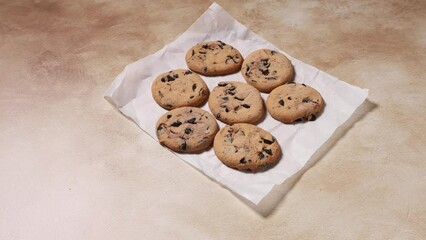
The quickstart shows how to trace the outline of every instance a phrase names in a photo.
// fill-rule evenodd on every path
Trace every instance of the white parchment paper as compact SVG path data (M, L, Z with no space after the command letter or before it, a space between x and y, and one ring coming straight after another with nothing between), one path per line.
M273 168L265 172L253 174L240 172L227 167L220 162L215 155L213 149L199 154L175 154L180 158L229 189L257 205L271 190L274 186L282 183L303 167L317 149L332 135L335 130L347 120L368 95L368 90L352 86L290 56L248 29L233 18L217 4L213 3L205 13L186 31L174 41L155 53L128 65L116 78L105 94L105 98L131 119L156 140L155 129L156 120L167 111L157 105L151 94L151 85L156 76L172 69L187 68L184 57L187 50L198 42L220 40L233 46L239 50L244 57L254 50L266 48L281 52L289 58L294 66L296 75L295 82L304 83L313 87L320 92L326 102L326 106L321 116L315 121L303 123L286 125L274 120L269 114L258 126L272 133L278 141L283 151L283 155L279 163ZM221 77L202 77L211 90L218 82L230 80L245 82L242 76L239 72L235 74ZM202 108L209 111L207 104ZM267 94L261 95L266 101ZM220 128L225 125L219 121Z

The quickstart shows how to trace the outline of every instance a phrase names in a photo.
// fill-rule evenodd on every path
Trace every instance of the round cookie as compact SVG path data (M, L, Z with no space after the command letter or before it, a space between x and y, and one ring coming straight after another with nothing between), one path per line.
M243 123L239 123L221 129L216 135L214 141L214 150L218 158L227 166L235 169L255 172L264 170L269 166L275 165L279 160L281 156L281 149L276 139L268 132L254 125Z
M210 147L216 134L219 129L218 125L214 117L209 113L199 108L191 107L182 107L170 111L163 115L158 121L156 125L156 134L158 139L161 144L176 152L181 152L190 153L202 151Z
M182 69L176 69L160 75L153 81L151 88L152 95L155 101L162 107L169 110L185 106L191 106L196 107L202 105L207 100L209 93L208 87L198 74L191 72L193 71Z
M211 41L207 42L201 42L189 49L186 55L185 59L187 64L190 69L200 74L208 76L213 76L224 75L234 73L239 71L243 62L243 58L239 51L231 46L220 41Z
M324 109L324 101L320 93L313 88L303 84L292 83L290 84L286 84L276 88L268 95L266 106L268 111L273 118L284 123L290 123L301 120L307 120L314 121L319 113Z
M288 58L282 54L278 52L266 49L261 49L250 53L244 61L241 70L242 75L249 84L257 88L260 92L268 93L274 89L279 86L289 82L293 79L294 74L294 70L292 65Z
M256 123L264 116L265 112L263 101L258 90L250 85L240 82L229 81L227 82L222 82L218 83L218 86L213 89L209 97L208 104L211 111L216 118L221 121L228 124L239 123Z

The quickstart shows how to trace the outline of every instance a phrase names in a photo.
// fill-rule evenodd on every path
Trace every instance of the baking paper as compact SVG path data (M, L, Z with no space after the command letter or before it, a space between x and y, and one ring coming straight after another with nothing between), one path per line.
M198 169L203 173L232 191L257 204L269 193L274 186L282 183L293 175L303 167L314 153L332 135L335 130L347 120L368 95L368 90L355 87L290 56L262 38L234 19L217 4L213 3L205 13L186 31L175 40L157 52L128 65L116 78L105 94L105 98L156 140L155 125L160 116L167 112L154 101L151 92L151 85L156 76L173 69L186 68L185 55L186 51L198 42L220 40L237 48L241 53L245 57L254 50L265 48L281 52L290 59L295 69L295 82L307 84L318 90L325 100L326 105L324 111L316 121L294 124L283 124L273 119L269 114L258 126L272 133L278 141L283 151L282 158L276 166L264 172L254 174L241 172L227 167L218 160L213 149L199 154L175 154L181 159ZM245 82L240 72L234 74L220 77L202 77L211 90L218 82L230 80ZM206 103L202 108L210 112ZM265 101L268 94L262 94ZM223 123L219 122L220 127L225 127Z

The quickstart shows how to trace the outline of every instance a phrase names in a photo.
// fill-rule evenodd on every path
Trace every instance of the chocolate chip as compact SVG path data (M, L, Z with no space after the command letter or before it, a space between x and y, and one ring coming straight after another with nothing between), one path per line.
M201 46L203 47L201 48L208 49L208 45L206 44Z
M271 51L271 55L275 55L276 53L276 51Z
M239 106L235 106L237 107L234 107L234 111L237 111L239 108Z
M183 74L186 75L194 73L193 72L189 70L188 70Z
M281 99L278 101L281 106L285 106L283 105L285 104L283 99Z
M261 64L265 67L268 68L270 65L271 64L267 61L269 60L261 60Z
M259 159L261 159L265 158L265 155L262 153L259 154Z
M271 145L270 144L274 143L275 140L273 139L272 141L264 138L262 136L261 138L265 144Z
M166 104L166 107L171 109L172 107L173 109L173 105L170 104Z
M166 82L166 80L163 76L161 79L161 82Z
M164 96L161 91L158 91L158 93L160 97L161 98L165 97Z
M157 129L157 131L161 131L163 129L163 125L160 125Z
M265 70L259 70L261 71L263 75L269 75L269 70L267 69Z
M235 90L235 86L232 86L227 89L230 91L234 91Z
M307 103L311 101L311 99L307 97L308 98L304 98L302 101L303 103Z
M195 52L196 51L192 50L192 54L191 57L194 56Z
M190 128L186 128L184 132L186 133L184 134L188 134L192 133L192 129Z
M263 148L263 151L267 153L268 155L272 156L273 154L271 149Z
M242 160L241 158L239 162L241 163L239 164L246 164L247 162L243 156Z
M229 109L225 107L225 112L229 112Z
M306 87L305 83L304 85L303 83L302 85Z
M173 123L170 125L173 127L179 127L182 123L179 121L177 121Z
M292 98L290 96L286 99L291 100L292 100Z
M227 85L228 84L224 82L220 82L219 84L218 82L218 86L223 87Z
M187 122L188 123L195 124L195 122L196 118L190 118L192 119L188 119Z
M229 99L229 97L227 96L222 96L221 99L225 101L228 101Z
M250 108L250 105L246 104L242 104L243 107L246 108Z
M195 97L192 95L191 94L190 99L193 99Z
M224 46L227 45L223 42L219 40L217 41L218 43L219 41L220 45Z
M234 97L234 98L240 101L243 101L244 99L245 98L240 98L237 96Z
M184 143L179 146L179 149L184 150L186 150L187 146L186 142Z
M276 77L266 77L266 80L276 80Z
M204 94L204 88L201 88L199 91L199 96L203 96Z
M204 69L204 72L207 72L208 68L206 67L204 67L203 71Z
M315 115L311 115L310 119L308 120L311 121L315 121L316 120L316 116Z
M174 74L173 77L175 78L179 78L179 75L178 74Z
M195 83L192 85L192 91L194 92L197 86Z
M176 79L172 77L173 76L167 75L167 80L169 81L173 81Z
M216 116L219 120L221 116L221 115L219 112Z
M170 119L172 116L173 115L167 115L167 119Z

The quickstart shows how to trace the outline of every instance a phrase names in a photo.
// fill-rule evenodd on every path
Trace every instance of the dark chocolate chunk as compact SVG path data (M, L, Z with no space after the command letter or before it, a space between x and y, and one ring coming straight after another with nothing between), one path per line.
M177 122L172 123L171 126L175 127L179 127L182 123L179 121L175 121Z
M268 68L270 65L271 64L267 61L269 60L261 60L261 64L265 67Z
M191 94L190 99L192 99L196 96L192 95Z
M204 67L203 71L204 69L204 72L207 72L208 68L206 67Z
M227 45L223 42L219 40L217 41L221 44L220 45L224 46Z
M186 133L184 134L188 134L192 133L192 129L190 128L186 128L184 132Z
M263 148L263 151L267 153L268 155L272 156L273 154L271 149Z
M182 150L186 150L187 146L186 142L185 142L183 143L178 147Z
M170 119L172 116L173 115L167 115L167 119Z
M267 69L265 70L259 70L261 71L263 75L269 75L269 70Z
M227 89L230 91L234 91L235 90L235 86L232 86Z
M157 129L157 131L159 131L163 129L163 125L160 125Z
M225 112L229 112L229 109L225 107Z
M199 96L203 96L204 94L204 88L201 88L199 91Z
M311 101L311 99L307 97L302 100L303 103L307 103Z
M192 54L191 57L194 56L195 52L196 51L192 50Z
M262 137L261 139L262 139L264 143L270 145L270 144L274 143L275 140L273 139L272 141Z
M309 121L315 121L316 120L316 116L315 115L311 115L311 119L310 117Z
M242 160L241 158L239 162L242 164L246 164L247 162L243 156Z
M271 55L275 55L276 53L276 51L271 51Z
M259 154L259 159L261 159L265 158L265 155L262 153Z
M292 100L292 98L290 96L286 99L291 100Z
M224 82L220 82L219 84L218 82L218 86L223 87L227 85L228 84Z
M161 82L166 82L166 80L163 76L161 79Z
M173 76L167 75L167 80L169 81L173 81L176 79L172 77Z
M192 91L194 92L197 86L195 83L192 85Z
M250 108L250 105L246 104L242 104L243 107L246 108Z
M225 101L228 101L229 99L229 97L227 96L222 96L221 99Z
M303 83L302 85L306 87L305 83L304 85Z
M195 124L195 122L196 118L190 118L192 119L188 119L187 122L188 123Z
M169 104L166 104L166 107L171 108L173 108L173 105Z
M203 47L201 48L208 49L209 46L206 44L201 46Z
M281 106L285 106L283 105L285 104L283 99L281 99L278 101Z
M186 75L194 73L193 72L189 70L188 70L183 74Z
M235 106L237 107L234 107L234 111L237 111L239 108L239 106Z
M221 116L221 115L219 112L216 116L219 120Z
M160 98L163 98L164 96L161 91L158 91Z
M240 101L243 101L244 99L245 98L240 98L237 96L234 97L234 98Z

